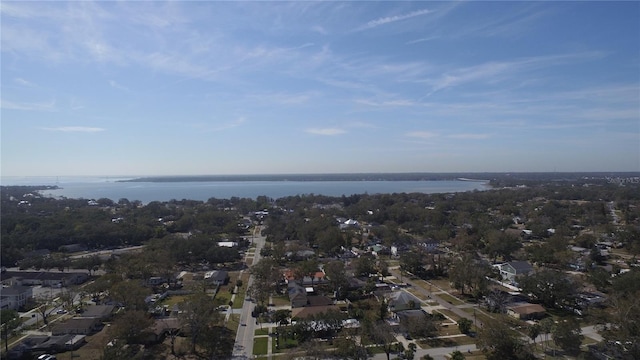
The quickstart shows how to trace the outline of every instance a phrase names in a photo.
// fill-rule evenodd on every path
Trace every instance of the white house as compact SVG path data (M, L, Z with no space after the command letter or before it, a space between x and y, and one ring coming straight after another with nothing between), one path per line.
M7 309L16 310L25 305L33 296L32 287L28 286L15 285L10 287L2 287L0 294L0 309Z

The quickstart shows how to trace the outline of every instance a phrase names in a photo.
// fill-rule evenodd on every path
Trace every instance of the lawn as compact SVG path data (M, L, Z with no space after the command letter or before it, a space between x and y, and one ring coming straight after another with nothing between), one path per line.
M415 296L419 299L423 301L427 301L429 299L425 295L418 291L414 289L408 289L408 292Z
M256 338L254 339L253 350L253 354L256 355L266 355L268 351L268 338L266 337L262 337L260 338Z
M449 310L445 309L436 309L438 310L434 310L434 312L438 312L453 320L457 322L460 318L458 315Z
M268 328L265 328L261 329L256 329L255 331L255 335L258 336L263 335L267 335L269 334L269 330Z
M289 338L285 340L281 337L278 338L274 338L272 342L272 352L274 353L278 353L284 351L284 350L296 347L299 343L295 340ZM277 344L279 340L280 344L280 349L276 348L276 344ZM275 340L278 339L278 341Z
M175 305L180 303L186 300L187 296L185 295L173 295L175 296L170 296L164 299L159 305L168 305L170 309Z
M220 290L216 295L214 299L214 302L218 305L228 305L229 302L231 298L231 293L227 290Z
M227 328L231 330L235 333L236 332L239 325L240 315L241 314L231 314L226 324L225 324Z
M437 296L446 301L454 305L460 305L464 304L464 302L448 294L444 293L440 294L437 294Z
M277 296L273 296L272 298L272 302L273 306L285 306L290 304L290 302L287 296L283 295L279 295Z

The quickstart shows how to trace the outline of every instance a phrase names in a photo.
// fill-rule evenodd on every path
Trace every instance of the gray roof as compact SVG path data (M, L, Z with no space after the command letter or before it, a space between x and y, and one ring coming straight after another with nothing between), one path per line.
M519 273L524 273L532 271L533 269L532 265L530 264L526 261L512 261L508 263L508 264L515 269L516 273L521 274Z

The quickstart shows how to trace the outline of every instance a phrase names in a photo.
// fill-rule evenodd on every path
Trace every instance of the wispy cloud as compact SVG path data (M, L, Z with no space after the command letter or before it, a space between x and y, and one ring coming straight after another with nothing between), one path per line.
M120 90L128 92L132 92L131 91L128 87L124 86L113 80L109 80L109 85L114 88Z
M311 128L306 130L305 131L305 132L316 135L328 136L332 136L339 135L346 133L346 131L342 129L338 128Z
M434 132L424 131L413 131L405 134L407 137L423 139L430 139L434 138L438 136L438 134Z
M439 36L431 36L429 37L421 38L405 42L406 45L409 45L418 43L425 42L433 40L440 38Z
M446 72L436 79L427 80L426 82L432 84L432 90L427 96L444 89L461 85L467 83L490 80L493 84L506 79L512 79L514 74L538 69L566 64L570 62L591 60L601 58L605 54L595 51L591 52L587 52L531 57L518 59L510 61L494 61L468 67L461 68Z
M35 111L56 111L56 104L55 99L47 102L13 102L4 100L0 100L0 108L10 110Z
M364 25L355 30L359 30L357 31L364 30L374 28L383 25L399 21L405 20L411 18L428 14L434 11L427 9L420 9L422 10L417 10L409 13L379 18L368 22Z
M35 85L35 84L27 80L18 77L14 79L14 82L22 86L29 87L34 87Z
M217 126L203 125L198 125L197 127L201 128L205 131L214 132L218 132L226 130L235 128L240 126L246 122L246 118L242 117L240 117L227 123L222 124Z
M489 134L485 134L479 133L478 134L474 133L462 133L460 134L452 134L447 136L448 138L457 139L462 139L475 140L486 139L490 137L490 135Z
M93 127L73 126L68 126L64 127L52 127L54 128L49 127L41 128L41 129L49 131L64 132L72 132L91 133L95 133L104 131L107 129L97 127Z
M400 107L415 106L417 103L412 100L406 99L385 100L381 101L368 99L357 99L354 101L358 104L366 105L376 107Z
M328 33L328 32L324 27L316 25L311 28L312 30L313 31L318 33L322 35L327 35Z

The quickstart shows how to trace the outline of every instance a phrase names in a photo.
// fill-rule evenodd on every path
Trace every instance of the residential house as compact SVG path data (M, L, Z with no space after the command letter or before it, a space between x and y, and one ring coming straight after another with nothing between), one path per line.
M59 250L63 252L68 252L72 253L86 251L88 250L87 246L83 244L79 244L75 243L77 244L69 244L60 246Z
M498 269L503 280L504 281L514 285L518 285L516 280L518 277L527 275L533 272L533 268L532 265L525 261L512 261L507 263L492 265Z
M318 271L312 275L304 276L302 280L302 285L313 285L326 284L327 282L324 272Z
M438 250L439 242L436 240L430 239L417 243L428 252L435 252Z
M84 318L94 318L103 321L110 319L113 315L113 311L116 307L113 305L93 305L87 307L83 313L78 316Z
M168 282L164 277L152 276L154 277L150 277L147 281L147 285L152 286L156 286L161 285Z
M101 328L102 324L100 320L96 318L88 317L75 317L53 327L52 331L52 335L77 334L88 335L97 331Z
M387 295L387 300L388 306L390 311L396 313L400 311L409 310L415 310L421 308L421 301L417 298L411 294L405 291L394 291Z
M55 353L73 350L77 349L86 343L86 335L59 335L55 336L41 335L27 335L9 350L5 357L8 359L27 359L35 358L36 355L40 353Z
M23 285L27 286L32 285L55 286L64 286L82 284L89 278L88 274L84 272L46 272L42 271L38 272L30 271L8 271L1 273L0 278L4 285Z
M424 322L428 320L428 314L424 310L420 309L411 309L409 310L405 310L394 313L392 319L397 321L401 332L405 334L409 333L411 327L411 323Z
M181 330L181 324L179 319L175 317L170 317L168 318L163 318L155 320L153 325L148 329L149 331L147 336L144 342L148 344L160 343L164 340L166 336L171 334L175 334Z
M323 305L321 306L311 306L296 308L292 309L292 319L304 319L323 313L330 311L340 311L340 308L336 305Z
M228 272L223 270L213 270L215 271L210 271L206 273L205 272L204 279L211 281L214 285L223 285L227 283L229 279Z
M0 309L6 309L17 310L24 306L33 296L32 287L27 286L15 285L16 286L4 287L4 285L0 291Z
M545 316L546 310L542 306L538 304L524 303L514 303L506 306L507 314L517 319L524 320L540 319Z
M307 293L305 287L292 280L288 282L288 288L287 290L291 305L292 308L303 307L307 305Z

